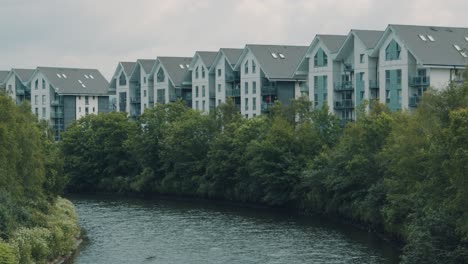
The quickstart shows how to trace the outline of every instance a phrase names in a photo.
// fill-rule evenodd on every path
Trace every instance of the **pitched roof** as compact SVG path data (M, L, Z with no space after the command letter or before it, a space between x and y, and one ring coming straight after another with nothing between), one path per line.
M190 78L188 70L190 69L185 65L190 65L193 57L158 57L157 59L163 66L168 76L172 81L174 86L180 87L184 81L188 81ZM184 66L183 69L180 65Z
M124 71L127 76L127 77L131 76L132 73L135 66L136 66L136 62L120 62L120 63L122 66Z
M197 51L196 53L198 54L205 65L208 69L210 68L214 61L218 52L204 51Z
M345 35L324 35L318 34L317 36L324 44L330 51L332 53L334 53L338 51L345 40L347 36Z
M242 58L247 54L246 51L250 50L257 60L266 76L271 79L288 79L293 78L296 68L304 56L309 46L295 46L273 45L256 45L248 44L236 66L239 69ZM277 58L272 57L274 52ZM281 53L285 58L281 58Z
M367 49L371 49L374 48L377 43L384 32L385 31L369 30L357 30L353 29L352 32L354 32L356 35L363 43Z
M137 62L138 63L143 67L144 71L148 74L150 73L156 61L155 59L138 59Z
M411 53L415 56L419 63L426 65L464 66L468 63L468 58L464 58L459 51L455 49L454 44L458 45L461 49L465 49L468 54L468 39L468 28L443 27L435 26L392 25L389 25L384 35L379 41L377 45L382 46L384 40L391 30L393 31ZM425 36L426 41L422 40L419 35ZM433 37L434 41L429 40L428 34ZM377 51L373 50L375 55Z
M21 82L26 83L30 80L35 71L34 69L21 69L13 68L12 71L17 75Z
M243 49L225 48L224 48L219 49L223 52L226 57L228 61L232 66L236 65L236 64L240 57L243 51Z
M49 67L38 67L37 71L45 75L51 85L55 88L57 93L64 95L107 95L109 84L102 74L96 69L61 68Z
M9 71L0 71L0 84L4 83L5 82L7 77L9 73Z

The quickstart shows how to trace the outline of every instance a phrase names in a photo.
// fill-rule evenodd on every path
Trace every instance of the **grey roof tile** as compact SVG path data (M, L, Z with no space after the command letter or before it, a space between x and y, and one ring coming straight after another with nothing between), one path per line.
M81 95L79 94L88 95L107 95L109 84L102 74L96 69L63 68L47 67L38 67L37 71L43 73L49 81L52 86L57 90L57 93L64 95ZM65 73L66 78L62 77ZM87 75L88 79L84 76Z
M139 62L142 67L143 67L144 71L148 74L150 73L156 61L155 59L138 59L137 62Z
M377 43L382 35L383 35L384 31L368 30L352 30L358 37L363 43L367 49L371 49L374 48Z
M243 50L243 49L226 48L222 48L221 50L225 55L229 63L234 67L242 54Z
M197 51L197 53L200 57L207 68L209 69L213 63L215 59L218 52L204 51Z
M271 79L288 79L293 77L296 69L298 65L304 56L309 46L297 46L275 45L255 45L249 44L245 46L254 54L254 55L260 64L265 74ZM275 59L271 53L275 53L279 56ZM285 58L280 58L279 54L283 54Z
M318 34L320 35L317 35L324 44L330 51L330 52L334 53L338 51L345 40L347 36L345 35L324 35Z
M136 62L120 62L120 64L121 64L123 68L125 73L128 77L131 76L132 73L135 66L136 66Z
M16 68L12 69L16 74L20 80L21 82L26 83L29 81L35 71L34 69L19 69Z
M176 87L180 87L184 81L190 80L190 76L188 69L185 65L190 65L193 57L159 57L157 58L166 70L168 76ZM179 66L181 65L185 66L182 68Z

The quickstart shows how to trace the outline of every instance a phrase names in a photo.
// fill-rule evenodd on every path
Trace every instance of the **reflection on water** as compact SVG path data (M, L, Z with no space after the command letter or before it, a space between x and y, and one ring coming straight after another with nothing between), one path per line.
M71 197L75 204L80 224L86 231L89 239L74 260L74 264L118 263L251 263L398 263L398 249L372 234L346 226L328 223L324 221L270 210L241 208L225 205L215 205L211 203L202 202L164 200L144 200L121 198L93 197Z

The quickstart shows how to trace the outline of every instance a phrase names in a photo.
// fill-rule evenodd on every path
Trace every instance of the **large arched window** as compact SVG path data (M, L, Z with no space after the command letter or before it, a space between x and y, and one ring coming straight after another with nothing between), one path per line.
M385 57L387 61L394 60L399 60L400 58L401 48L399 44L394 40L392 40L388 45L386 48L386 57Z
M323 67L327 66L328 62L328 58L325 52L320 48L319 48L317 52L314 56L314 67Z
M157 82L164 82L165 80L165 74L163 69L161 68L160 68L157 74Z

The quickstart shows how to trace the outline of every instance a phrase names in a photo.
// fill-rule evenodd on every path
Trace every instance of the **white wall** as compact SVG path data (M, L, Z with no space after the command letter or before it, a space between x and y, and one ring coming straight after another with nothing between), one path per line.
M51 100L51 95L54 92L49 90L49 83L45 77L41 72L36 72L31 80L31 109L34 114L36 113L36 107L38 110L38 115L39 119L50 120L50 116L51 106L50 104ZM45 82L44 88L42 84L42 80L46 81ZM37 79L38 84L37 89L35 84ZM45 115L43 114L45 109Z
M83 96L75 96L75 100L76 100L75 104L76 108L75 110L76 116L76 120L80 119L81 117L86 116L86 108L88 108L88 114L97 114L98 112L98 97L96 96L87 96L88 98L88 104L86 104L86 96L82 95Z
M14 74L10 74L8 78L5 83L5 86L8 97L9 95L16 103L16 75ZM11 92L10 90L11 87Z
M216 100L216 106L219 106L219 102L224 103L226 100L226 89L227 85L226 80L226 58L224 54L222 54L221 57L215 66L215 80ZM219 77L218 74L218 70L221 70L221 74ZM218 92L218 87L220 84L221 88Z
M327 76L327 95L328 93L327 101L328 107L329 105L330 112L334 112L333 108L334 102L334 90L333 88L335 76L336 74L333 72L340 71L335 69L337 67L334 65L332 53L328 49L320 40L315 47L311 51L309 59L309 76L308 80L309 88L309 98L315 106L314 97L315 91L314 86L315 88L314 77L317 76ZM317 52L320 48L324 51L328 58L327 57L328 62L327 66L323 67L314 67L314 57Z
M145 108L149 108L153 106L151 105L150 104L150 97L155 95L151 94L151 89L149 80L150 74L145 72L144 68L140 65L139 64L140 70L140 74L141 100L141 113L144 113ZM153 96L153 101L154 99L154 97Z
M262 86L261 81L261 72L262 70L259 63L250 51L243 59L241 63L239 68L240 76L241 83L240 84L241 89L240 93L241 101L241 114L249 118L261 114L261 103L262 99L261 94L261 90ZM254 61L256 65L256 72L252 74L252 61ZM256 93L252 93L253 82L256 82ZM247 74L245 72L245 63L248 62L249 70ZM245 93L245 84L248 83L248 94ZM248 109L246 110L245 100L248 99ZM255 106L256 109L254 111L253 100L254 97L256 101Z
M431 88L438 90L442 90L446 88L449 85L450 81L450 69L438 68L430 68L427 73L430 78L430 84Z
M154 98L155 104L159 103L157 101L158 97L157 96L157 91L160 90L165 90L165 103L168 103L169 101L169 82L168 75L166 71L162 66L160 63L157 67L153 77L154 79ZM165 74L165 78L163 82L157 82L157 75L159 71L162 68Z
M195 63L192 69L192 108L198 110L202 111L204 113L209 113L210 109L210 98L209 93L210 93L209 89L210 85L209 79L209 70L202 61L198 55L196 55ZM202 66L205 70L205 75L203 79L202 72ZM197 98L196 90L197 86L199 92ZM203 96L203 87L205 87L205 96ZM196 72L198 69L198 78L196 78ZM205 107L203 110L203 101L205 103ZM198 109L196 108L198 101Z
M126 112L129 113L130 109L130 93L129 89L130 85L130 77L126 76L124 70L122 69L124 68L119 65L120 70L119 70L117 75L115 76L117 77L116 82L116 86L117 106L117 111L121 111L120 108L120 94L121 92L125 92L126 94ZM126 79L126 85L120 85L120 82L119 82L121 74L125 74L124 75Z

